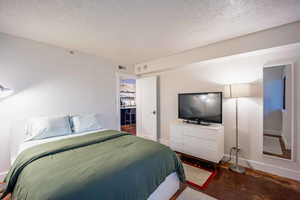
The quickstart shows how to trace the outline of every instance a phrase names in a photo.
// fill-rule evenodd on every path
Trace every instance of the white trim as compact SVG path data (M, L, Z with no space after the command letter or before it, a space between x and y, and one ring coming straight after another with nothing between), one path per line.
M300 171L293 170L281 167L275 166L276 165L267 164L262 162L251 160L249 160L242 158L239 157L239 164L245 167L251 168L252 169L261 171L265 172L279 176L288 178L300 181ZM231 162L234 162L235 158L236 157L232 156ZM229 157L228 153L223 156L228 159Z
M5 172L0 172L0 182L2 182L7 174L9 172L7 171Z
M117 128L120 132L121 128L121 123L120 125L121 120L120 115L121 115L120 108L120 83L121 77L125 77L131 79L137 79L137 76L135 75L130 74L126 73L116 72L116 97L117 113L117 118L118 124Z

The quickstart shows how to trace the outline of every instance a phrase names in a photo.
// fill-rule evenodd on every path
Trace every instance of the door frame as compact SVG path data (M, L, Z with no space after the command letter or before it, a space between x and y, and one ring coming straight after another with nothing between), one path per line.
M121 131L121 117L120 100L120 80L125 79L123 78L128 79L136 79L139 77L133 74L118 72L116 72L116 97L117 113L117 119L118 123L117 130Z

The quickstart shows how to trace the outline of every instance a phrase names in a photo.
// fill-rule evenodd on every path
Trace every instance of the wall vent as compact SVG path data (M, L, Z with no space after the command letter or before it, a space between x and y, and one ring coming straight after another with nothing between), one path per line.
M120 70L126 70L127 68L128 67L124 66L119 65L118 68Z

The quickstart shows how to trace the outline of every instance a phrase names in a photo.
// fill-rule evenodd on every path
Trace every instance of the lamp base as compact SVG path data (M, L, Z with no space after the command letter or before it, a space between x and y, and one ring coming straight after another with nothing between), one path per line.
M229 168L230 170L241 174L245 173L245 168L238 165L233 164L229 166Z

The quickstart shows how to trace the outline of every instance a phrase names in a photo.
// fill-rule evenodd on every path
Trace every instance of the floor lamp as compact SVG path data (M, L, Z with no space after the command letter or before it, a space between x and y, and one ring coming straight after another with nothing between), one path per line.
M246 84L245 83L241 84L234 84L226 85L225 88L225 93L224 97L227 98L234 98L235 100L235 108L236 106L235 114L236 120L235 118L236 126L235 128L236 132L236 146L234 147L236 154L235 159L235 163L230 165L229 169L235 172L242 173L246 172L245 171L245 168L244 168L238 164L238 154L240 150L239 147L239 139L238 120L238 104L239 98L244 97L249 97L251 93L250 92L250 84Z

